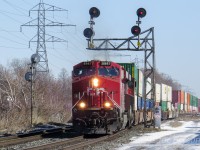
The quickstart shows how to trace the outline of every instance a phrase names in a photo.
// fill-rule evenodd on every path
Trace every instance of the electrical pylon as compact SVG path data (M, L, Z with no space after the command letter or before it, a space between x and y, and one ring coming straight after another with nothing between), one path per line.
M37 18L30 21L22 25L21 26L21 32L23 26L33 27L37 27L37 33L29 42L29 48L30 46L30 42L35 42L37 43L36 54L38 54L40 56L40 60L37 66L36 72L49 72L48 61L46 47L46 42L66 42L66 40L61 39L57 37L46 34L46 27L50 27L61 26L61 27L66 26L76 26L76 25L60 23L61 22L55 22L50 20L45 17L46 12L49 11L53 12L56 11L67 11L67 10L54 6L47 4L43 3L43 0L40 0L40 3L35 6L31 9L29 11L29 17L32 11L33 12L37 12L38 16Z

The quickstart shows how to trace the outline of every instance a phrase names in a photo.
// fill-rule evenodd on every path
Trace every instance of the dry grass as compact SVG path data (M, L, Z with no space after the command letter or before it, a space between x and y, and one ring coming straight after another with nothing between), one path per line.
M0 115L0 133L16 133L17 131L26 130L30 128L31 128L30 110L26 111L21 111L13 110ZM63 112L57 113L55 109L55 112L50 112L52 113L45 111L46 112L41 111L39 114L34 112L33 115L33 125L38 124L44 124L53 121L59 123L65 123L69 120L70 112L69 112L65 110ZM53 114L55 115L52 115Z
M171 122L170 121L169 125L174 128L178 127L182 125L182 123L176 120L175 120Z

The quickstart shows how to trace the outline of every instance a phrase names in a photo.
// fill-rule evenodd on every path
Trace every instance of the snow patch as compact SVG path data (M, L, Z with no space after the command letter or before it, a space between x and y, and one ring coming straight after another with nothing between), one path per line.
M198 145L199 143L200 145L200 139L196 138L199 137L200 133L199 133L197 137L198 128L197 130L198 126L200 131L200 123L191 121L187 122L183 121L178 121L182 123L182 125L178 127L174 127L170 126L170 122L172 122L174 121L170 121L162 124L161 127L162 130L160 132L148 133L144 133L144 134L137 137L133 137L129 140L132 141L128 144L126 144L121 147L116 149L117 150L125 150L129 149L131 150L137 147L139 148L157 149L169 148L171 146L179 148L186 149L189 147L189 149L196 149ZM190 144L192 143L193 145Z

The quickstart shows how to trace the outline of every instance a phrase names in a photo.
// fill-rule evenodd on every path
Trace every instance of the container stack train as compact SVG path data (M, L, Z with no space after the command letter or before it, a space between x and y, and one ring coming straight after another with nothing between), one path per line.
M162 119L174 118L178 116L178 113L198 111L198 100L199 99L188 93L184 93L183 91L173 91L172 87L164 84L156 84L155 100L151 98L151 93L148 94L146 98L146 115L144 115L144 105L145 100L142 97L143 93L143 74L134 63L118 63L107 61L91 60L93 61L81 62L73 67L72 76L72 119L74 128L79 131L88 134L112 133L121 129L142 123L144 122L144 116L148 122L153 123L153 108L161 105L162 115ZM147 92L151 87L151 80L149 77L146 84Z

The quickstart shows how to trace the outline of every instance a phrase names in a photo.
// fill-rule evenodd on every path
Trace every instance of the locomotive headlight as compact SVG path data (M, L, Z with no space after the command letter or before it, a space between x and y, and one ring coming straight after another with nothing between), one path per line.
M105 102L104 105L107 109L108 108L111 106L111 103L109 102Z
M94 87L98 87L99 83L99 80L96 78L94 78L92 82Z
M84 102L80 102L79 106L81 107L79 108L85 108L86 107L86 103Z

